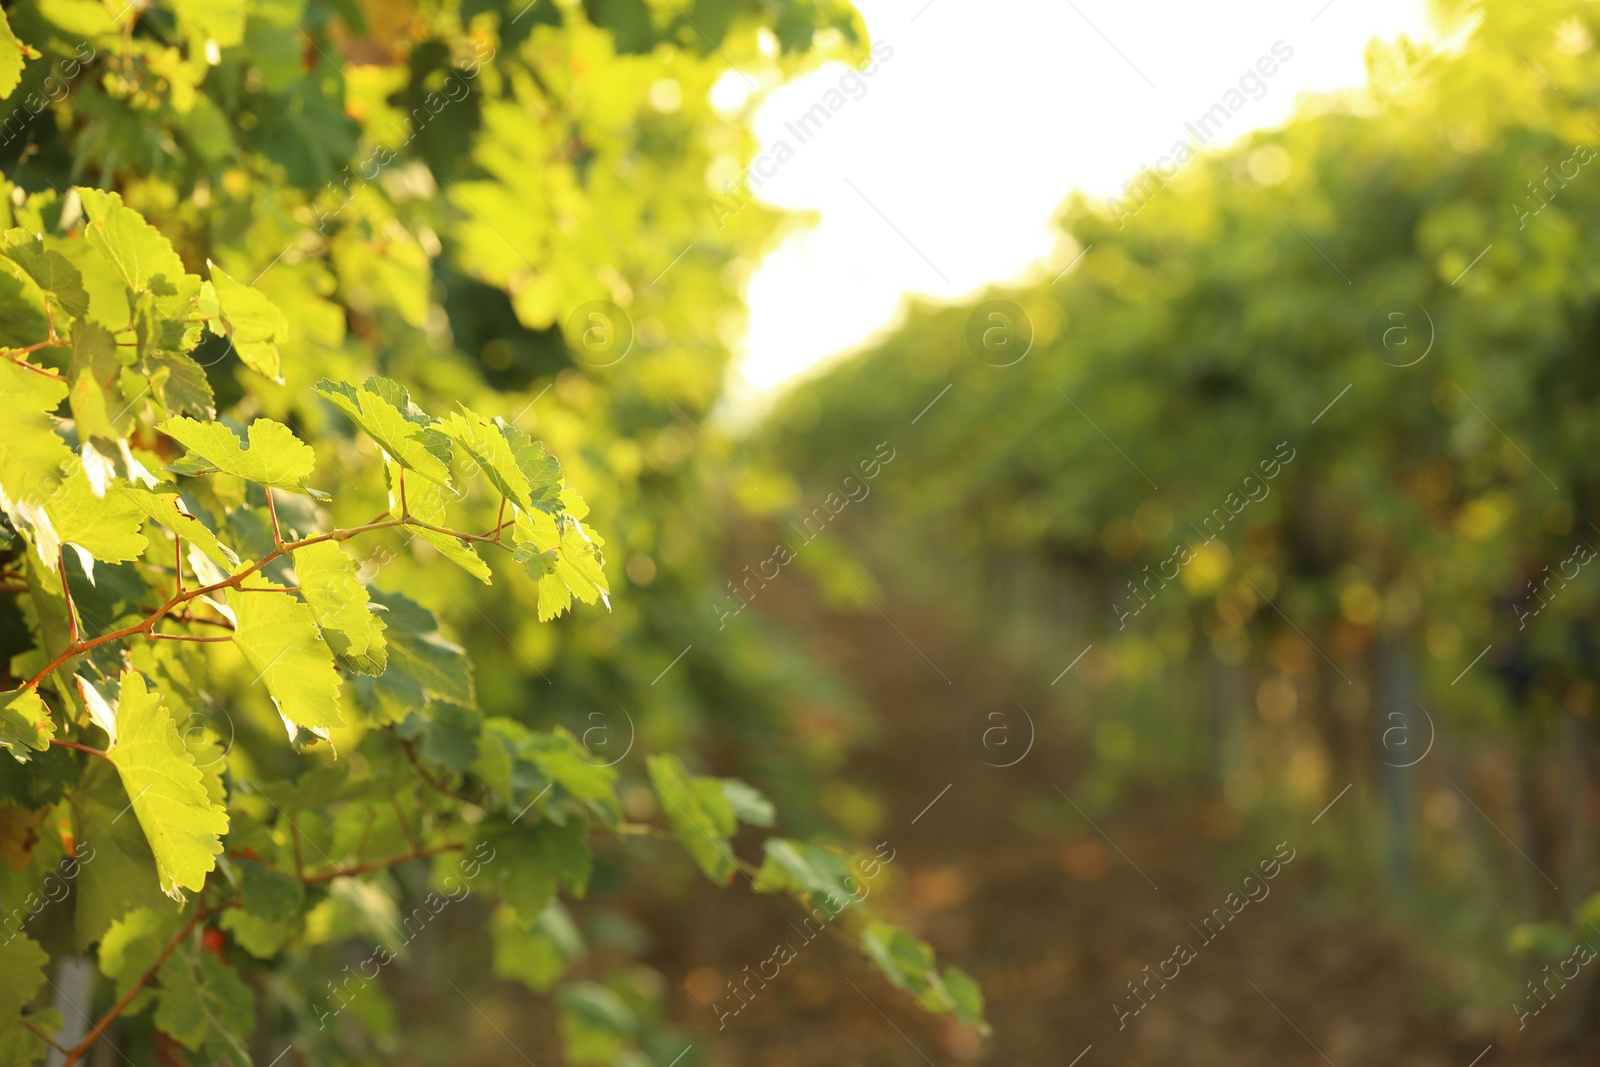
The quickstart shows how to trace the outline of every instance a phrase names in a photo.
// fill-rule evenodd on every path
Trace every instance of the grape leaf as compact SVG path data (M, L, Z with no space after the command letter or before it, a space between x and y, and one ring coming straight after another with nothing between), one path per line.
M529 574L539 585L538 615L541 622L553 619L569 608L574 597L589 605L601 599L609 609L609 585L603 570L602 543L598 535L587 535L578 518L569 515L553 516L539 512L518 514L513 532L516 559L524 564Z
M211 802L200 775L157 691L148 690L141 674L129 671L123 677L116 713L118 741L107 753L122 779L134 813L143 828L156 861L162 890L175 899L181 899L181 888L200 891L222 848L220 837L228 832L227 810Z
M219 541L217 534L197 518L183 510L180 496L167 485L153 491L137 485L126 489L125 494L145 515L200 549L204 555L228 573L232 573L241 563L234 552Z
M157 350L141 354L141 366L162 405L170 415L185 412L211 419L215 417L215 397L203 367L190 356L182 352Z
M159 296L175 295L187 274L179 257L168 240L136 211L126 207L118 193L79 187L78 192L90 221L85 233L89 244L111 261L127 286L132 292L150 291Z
M493 846L492 858L485 866L492 866L496 883L503 898L524 914L538 914L554 896L558 880L582 898L590 876L592 860L587 841L587 828L580 819L563 826L545 822L521 827L502 825L486 829L483 839Z
M213 40L219 47L226 48L240 44L244 36L246 20L246 4L241 0L219 3L214 0L174 0L171 6L188 32L201 38Z
M595 760L564 726L547 733L530 732L525 754L544 778L560 786L579 801L594 804L610 823L620 818L620 805L615 793L616 772L613 768Z
M124 403L119 383L123 365L118 353L114 336L108 330L91 320L81 319L72 324L72 348L67 374L70 385L69 401L80 441L94 435L114 441L125 435L123 428L130 420L131 405Z
M421 737L420 755L426 760L444 766L457 773L465 771L480 753L478 740L483 728L483 718L480 712L446 701L435 701L421 711L412 713L398 726L397 733L404 738Z
M294 932L290 923L263 919L243 909L235 908L223 913L219 920L219 926L230 933L238 944L257 959L269 960L278 955Z
M381 721L399 721L412 711L433 700L444 700L469 709L477 707L471 663L464 650L438 633L434 614L403 595L371 588L371 600L386 609L383 614L387 663L381 675L375 678L360 677L354 680L364 703Z
M156 1026L193 1052L213 1041L223 1047L238 1046L236 1054L244 1053L239 1062L250 1062L238 1035L251 1033L254 1023L254 999L248 988L233 970L225 965L212 953L201 953L197 964L184 953L175 953L164 962L157 973L161 993L155 1016Z
M293 932L304 900L304 887L298 879L261 862L247 860L238 865L242 906L225 912L220 919L220 925L231 932L242 947L258 959L269 959L276 955Z
M24 57L36 58L40 55L36 50L20 41L13 33L4 12L0 10L0 100L9 97L20 81L24 63Z
M418 538L434 546L444 556L486 584L491 584L491 573L487 564L469 543L446 533L413 526L410 531ZM444 487L429 481L414 481L407 486L407 505L412 516L424 523L435 526L443 526L447 519ZM396 465L392 461L385 463L391 487L396 485ZM398 492L391 488L392 498L398 499Z
M473 460L499 493L509 499L523 511L556 512L560 510L560 465L525 433L499 419L489 420L462 405L460 409L438 423L439 429L457 444Z
M596 982L586 981L563 986L557 993L557 1001L561 1009L559 1021L566 1061L578 1067L595 1067L630 1062L626 1050L638 1026L638 1017L618 993Z
M0 759L0 805L7 804L30 809L51 808L63 798L67 789L77 783L80 772L73 750L60 746L48 746L46 750L26 762ZM23 755L33 755L30 750Z
M737 778L723 778L722 782L724 794L738 819L752 825L767 827L773 826L776 815L775 809L771 801L754 787Z
M81 675L76 675L75 679L86 710L92 722L106 732L109 746L115 746L117 739L117 723L115 710L92 682Z
M387 378L368 378L360 388L325 378L316 382L315 389L341 410L377 443L387 456L402 467L440 485L450 485L451 441L433 426L434 420L411 403L407 390Z
M141 905L164 915L176 910L161 890L155 861L141 824L130 815L129 799L116 769L106 760L91 759L71 795L77 839L81 849L93 848L93 859L81 865L75 894L77 946L80 950L100 939L113 922Z
M45 249L41 239L21 229L6 230L0 245L0 252L17 264L52 301L54 308L65 313L64 317L70 320L80 318L88 311L89 298L84 286L81 272L60 252ZM0 38L0 50L5 47Z
M842 857L818 844L797 842L780 838L769 838L764 842L765 860L754 882L757 892L790 892L810 898L810 902L819 902L834 916L861 896L859 884L853 891L846 880L855 881L850 868Z
M355 561L334 541L323 541L294 550L292 556L300 592L309 605L325 639L336 656L363 656L375 644L374 655L381 654L383 647L383 624L368 608L369 598L365 588L357 577Z
M288 322L281 311L262 293L235 280L215 264L207 261L216 298L235 350L246 365L275 381L282 382L279 345L287 341L289 330Z
M610 825L620 820L620 805L615 793L616 771L592 757L565 727L558 727L552 732L537 732L509 718L495 716L483 721L474 771L513 805L527 804L531 810L532 802L521 799L532 796L543 816L561 824L567 822L574 812L591 812Z
M12 1023L45 982L44 966L48 963L49 957L41 946L25 934L13 934L8 941L0 943L0 1029Z
M952 1003L955 1016L962 1022L975 1027L983 1034L990 1033L990 1028L985 1019L985 1003L981 987L976 980L958 967L946 967L943 977L945 989Z
M80 471L76 476L66 479L45 509L53 526L53 536L62 543L73 544L100 562L124 562L141 558L149 542L140 530L144 516L142 509L130 498L126 485L114 484L108 487L103 496L96 496L86 474ZM86 573L94 577L88 561L84 561ZM45 554L46 564L54 564L54 559Z
M491 932L494 944L492 961L493 973L500 978L518 980L536 993L546 993L585 949L581 934L568 912L558 899L551 899L532 924L525 924L515 908L504 904L497 908L491 920Z
M669 824L681 843L708 877L720 884L728 882L736 870L730 838L738 827L732 806L725 797L720 779L690 776L676 756L659 753L648 758L649 776L663 802Z
M17 1025L0 1030L0 1062L15 1067L35 1067L42 1062L51 1051L50 1047L39 1034L59 1034L65 1024L64 1015L53 1006L34 1010L27 1017L33 1029Z
M861 936L862 949L892 984L912 994L921 1006L931 1011L956 1013L958 1018L988 1034L989 1028L983 1017L983 999L976 983L964 972L952 967L941 976L937 969L934 952L929 945L900 928L881 920L873 920L866 925Z
M248 429L248 448L243 448L237 435L223 423L202 423L187 417L180 416L167 419L159 425L159 429L185 446L191 454L171 468L186 475L222 471L265 486L294 491L309 491L306 482L314 469L316 457L313 448L298 439L288 427L269 419L259 418L251 422Z
M27 762L30 758L30 751L48 751L50 739L54 736L54 721L35 688L20 688L0 693L0 744L20 762Z
M100 941L98 949L99 967L102 974L113 980L119 997L126 994L144 973L154 965L161 952L182 925L182 912L175 910L157 911L149 907L139 907L129 911L111 924Z
M264 682L282 717L294 724L311 727L329 727L343 724L338 701L339 677L334 667L332 652L318 630L312 608L291 596L272 592L228 590L228 601L238 624L233 638L260 682ZM253 578L246 583L251 589L270 590L282 589L265 580Z
M239 865L243 909L247 912L262 919L277 922L287 921L297 916L304 899L304 887L299 880L264 863L246 862Z
M5 417L0 419L0 505L11 513L18 504L47 500L61 483L57 472L72 459L72 453L55 431L56 420L50 415L67 395L67 386L63 381L30 371L9 360L0 360L0 394L6 401Z

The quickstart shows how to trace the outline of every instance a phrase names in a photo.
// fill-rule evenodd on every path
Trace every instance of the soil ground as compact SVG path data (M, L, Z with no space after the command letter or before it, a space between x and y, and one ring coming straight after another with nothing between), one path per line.
M1454 1067L1593 1062L1594 1048L1574 1049L1565 1038L1590 994L1575 989L1520 1034L1512 1012L1467 1011L1446 995L1448 963L1430 962L1417 938L1377 900L1351 900L1309 855L1282 867L1264 899L1248 905L1209 943L1196 928L1274 848L1243 840L1223 805L1194 790L1151 782L1133 787L1128 801L1091 822L1069 799L1086 757L1040 723L1035 747L1015 767L988 767L965 738L981 705L996 698L1042 701L1047 680L1020 683L990 650L965 647L907 594L878 600L886 612L841 617L824 611L797 583L762 604L770 618L856 689L882 723L875 740L856 753L846 776L883 798L888 811L878 838L891 842L900 885L889 901L894 916L979 980L988 995L989 1038L922 1011L845 947L822 938L804 945L792 905L736 890L695 894L702 921L685 929L681 911L650 918L658 945L651 961L675 982L674 1018L697 1028L701 1063L763 1067L994 1064L1010 1067L1141 1065L1260 1067L1379 1064ZM731 979L770 956L778 940L800 948L797 958L720 1030L710 1000ZM1154 972L1181 941L1198 951L1170 982L1144 985L1148 1006L1119 1022L1118 1008L1139 1005L1125 983Z

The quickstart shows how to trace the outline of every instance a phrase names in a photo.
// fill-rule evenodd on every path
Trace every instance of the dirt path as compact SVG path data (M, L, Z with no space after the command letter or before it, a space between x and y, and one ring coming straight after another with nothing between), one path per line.
M1216 802L1153 783L1135 788L1128 803L1091 821L1070 799L1086 756L1051 733L1048 678L1019 684L987 649L961 647L908 597L878 600L887 615L830 616L800 589L764 601L765 611L858 691L882 722L880 735L854 758L845 776L884 799L888 814L880 835L893 843L902 888L891 901L895 916L982 982L994 1033L987 1041L918 1009L842 947L820 938L719 1032L714 1010L685 994L679 1010L705 1034L706 1063L766 1067L975 1063L1013 1065L1313 1065L1404 1064L1419 1067L1466 1067L1493 1042L1480 1067L1574 1061L1535 1055L1507 1014L1460 1020L1401 925L1381 919L1375 902L1351 904L1312 857L1294 846L1246 842ZM704 995L770 955L774 942L792 937L794 915L772 899L708 893L699 929L666 931L655 963ZM1037 743L1015 767L988 767L970 739L982 705L1000 698L1036 709ZM1244 882L1265 861L1275 878ZM1200 928L1215 908L1230 919ZM1125 983L1141 980L1138 998Z

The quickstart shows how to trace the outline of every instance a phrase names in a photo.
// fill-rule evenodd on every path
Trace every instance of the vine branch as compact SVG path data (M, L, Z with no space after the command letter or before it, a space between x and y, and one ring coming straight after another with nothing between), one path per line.
M49 744L74 749L106 759L110 758L107 752L84 744L57 738L50 738Z
M18 1022L31 1032L49 1045L53 1050L65 1054L70 1053L68 1049L54 1041L49 1035L39 1029L26 1018L19 1018Z
M247 592L295 592L297 587L278 589L245 586L244 582L271 562L298 549L328 541L340 543L366 533L404 526L413 526L469 542L501 543L502 530L513 523L500 522L490 533L474 534L429 524L404 514L398 518L381 518L357 527L338 529L290 542L279 542L275 548L258 560L226 579L192 589L181 588L142 621L87 639L80 638L74 627L72 642L23 685L36 689L40 683L71 659L101 645L138 636L154 639L173 639L175 635L155 635L155 624L189 602L225 589ZM71 613L70 591L66 591Z
M201 922L213 915L236 905L234 900L210 907L198 907L195 913L169 941L149 967L135 980L127 991L107 1011L80 1042L68 1050L62 1067L74 1067L81 1061L88 1050L139 994L176 949Z
M462 850L467 846L459 842L448 842L439 845L416 849L409 853L357 864L349 867L337 867L324 871L300 875L300 881L306 885L314 885L329 881L339 877L351 877L390 867L417 859L427 858L445 852Z

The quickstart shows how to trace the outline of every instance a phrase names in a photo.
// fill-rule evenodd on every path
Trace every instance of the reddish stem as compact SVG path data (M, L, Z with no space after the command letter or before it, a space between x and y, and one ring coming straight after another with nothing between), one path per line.
M199 924L212 915L235 905L231 901L212 908L197 908L196 912L168 943L155 960L94 1026L84 1038L70 1050L62 1067L74 1067L81 1061L88 1050L138 995L175 950L193 931Z
M51 738L49 744L74 749L104 758L109 759L108 752L79 743L62 739Z

